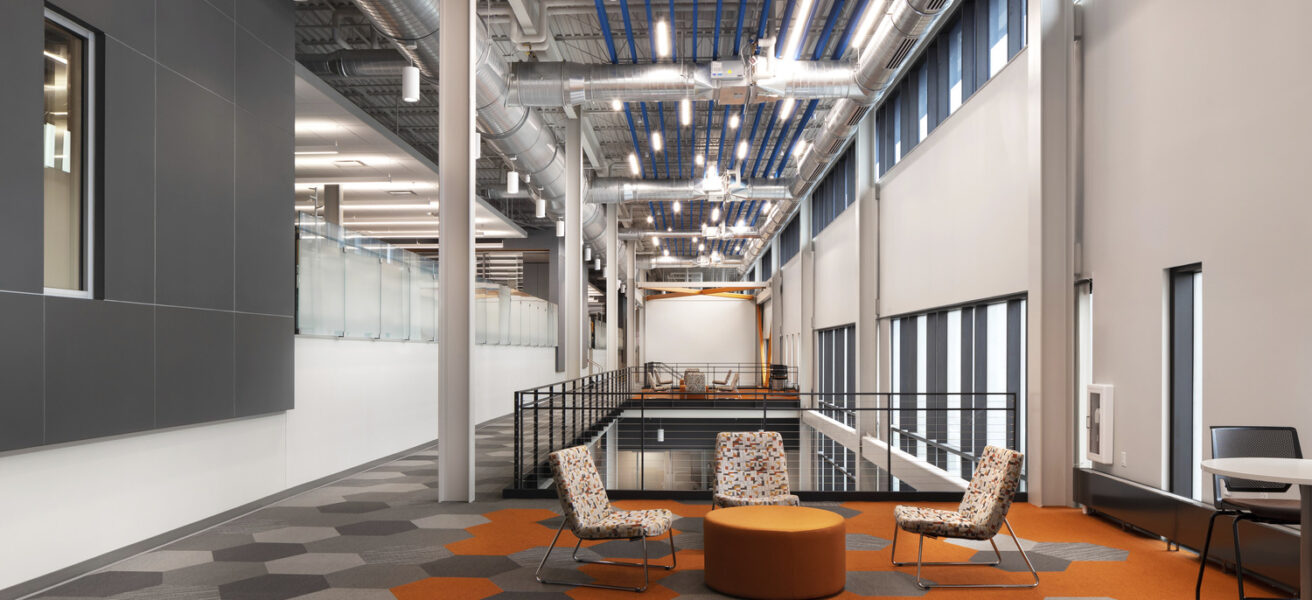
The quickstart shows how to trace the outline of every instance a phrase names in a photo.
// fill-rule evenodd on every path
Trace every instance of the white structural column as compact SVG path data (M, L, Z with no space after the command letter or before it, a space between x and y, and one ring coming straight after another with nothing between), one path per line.
M606 277L605 303L606 317L606 358L605 368L610 371L619 368L619 313L618 304L620 252L618 246L618 205L607 205L606 210L606 231L605 235L606 247L605 273Z
M636 300L638 291L635 285L636 273L636 258L637 240L632 240L624 242L624 250L626 269L626 321L626 342L625 346L626 366L631 367L637 366L637 335Z
M1029 97L1029 261L1027 390L1027 419L1029 498L1037 506L1071 504L1074 429L1073 328L1074 321L1072 227L1069 131L1070 67L1074 34L1074 4L1066 0L1041 0L1030 3L1028 28L1031 33L1028 51Z
M441 0L442 24L440 42L439 104L444 108L440 113L439 174L441 185L439 189L440 290L439 417L439 501L473 502L475 493L473 415L471 405L472 357L474 353L474 262L474 188L476 144L474 71L475 7L466 0Z
M859 126L855 143L858 232L858 318L856 326L857 344L857 361L856 392L872 392L882 390L878 373L879 359L878 269L879 213L875 166L875 119L872 112ZM879 415L874 411L857 412L857 430L861 435L870 434L878 436ZM857 468L857 489L864 491L875 491L877 483L870 469ZM862 408L877 408L880 404L881 398L861 395L856 397L858 406ZM865 466L861 459L865 447L858 438L858 465Z
M566 165L566 195L564 259L564 285L562 289L560 310L565 320L565 363L567 380L580 377L582 368L583 334L586 300L581 231L581 205L583 193L583 159L581 139L581 122L577 119L568 119L566 123L565 157Z

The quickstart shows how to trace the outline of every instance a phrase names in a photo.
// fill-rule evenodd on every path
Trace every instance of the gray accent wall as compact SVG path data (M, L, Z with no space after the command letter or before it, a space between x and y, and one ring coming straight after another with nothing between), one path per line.
M99 204L97 299L77 299L43 295L43 210L41 150L43 2L11 0L0 5L0 77L0 209L0 452L288 410L293 404L294 279L293 212L294 95L293 2L286 0L54 0L48 5L100 33L98 158L100 169L96 199Z

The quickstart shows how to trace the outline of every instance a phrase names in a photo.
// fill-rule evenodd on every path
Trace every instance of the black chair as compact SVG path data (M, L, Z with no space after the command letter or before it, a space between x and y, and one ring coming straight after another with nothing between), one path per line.
M1202 581L1207 562L1214 524L1217 517L1224 515L1233 517L1233 538L1236 573L1240 600L1249 600L1244 591L1243 567L1240 547L1239 524L1242 520L1271 524L1300 524L1300 500L1294 499L1227 498L1222 495L1222 480L1228 492L1255 493L1284 493L1290 488L1289 484L1257 481L1224 476L1213 475L1215 513L1210 518L1196 585L1195 598L1200 598ZM1213 458L1261 457L1266 458L1302 458L1297 432L1293 427L1256 426L1213 426L1211 432Z

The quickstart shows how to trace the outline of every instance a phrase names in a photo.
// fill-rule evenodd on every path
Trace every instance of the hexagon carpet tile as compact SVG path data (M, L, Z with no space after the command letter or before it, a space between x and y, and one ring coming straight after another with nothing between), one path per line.
M621 501L615 504L625 509L666 508L673 511L678 565L675 571L653 570L651 588L642 594L540 584L533 574L561 519L556 500L503 500L499 494L511 479L512 421L503 419L478 428L477 502L466 504L436 503L436 449L427 449L369 471L358 473L35 595L46 600L101 598L124 600L475 600L706 599L723 597L703 585L702 517L710 510L709 498L705 502ZM1191 552L1168 552L1163 542L1139 537L1076 510L1017 504L1009 517L1042 578L1036 590L923 591L914 584L914 567L892 568L893 503L804 503L834 511L847 519L847 587L839 598L936 596L943 597L1091 600L1188 597L1198 563ZM1004 560L997 566L926 568L925 577L940 583L1027 581L1024 565L1010 538L997 539ZM572 562L568 550L574 539L566 532L547 566L554 579L633 585L635 570ZM984 543L926 539L924 559L985 562L992 559L992 547ZM638 544L622 541L585 542L580 557L632 560L640 556ZM1234 598L1234 577L1211 568L1203 590L1205 599ZM913 559L914 536L904 536L899 559ZM668 546L653 544L653 560L668 560ZM1271 592L1254 585L1251 593Z

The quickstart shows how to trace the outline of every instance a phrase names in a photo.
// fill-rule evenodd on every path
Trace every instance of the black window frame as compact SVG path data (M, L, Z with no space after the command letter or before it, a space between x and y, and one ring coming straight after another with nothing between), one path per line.
M1193 498L1201 492L1193 487L1196 464L1202 458L1194 455L1195 440L1194 413L1196 408L1194 383L1195 369L1194 351L1201 333L1195 327L1196 286L1195 277L1203 272L1201 262L1168 269L1168 369L1168 433L1169 437L1168 476L1168 491L1179 496Z

